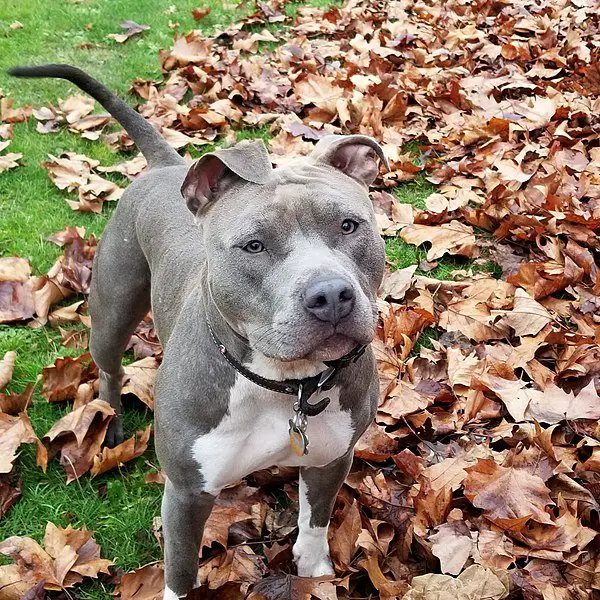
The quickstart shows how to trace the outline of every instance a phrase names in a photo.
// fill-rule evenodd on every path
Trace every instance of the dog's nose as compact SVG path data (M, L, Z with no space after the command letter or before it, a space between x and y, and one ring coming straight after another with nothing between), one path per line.
M355 294L352 286L342 279L336 278L337 279L322 280L308 284L303 295L303 302L306 309L322 321L336 324L350 313L354 305L355 299Z

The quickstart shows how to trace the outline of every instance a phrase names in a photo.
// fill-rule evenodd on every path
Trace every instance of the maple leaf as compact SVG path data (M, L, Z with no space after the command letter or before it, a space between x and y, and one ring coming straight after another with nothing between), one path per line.
M541 304L537 302L525 291L518 287L515 291L515 298L513 310L508 312L498 321L513 328L516 336L536 335L549 323L553 320L552 316Z
M432 261L441 257L445 254L458 255L469 257L474 256L476 251L476 241L472 227L455 220L436 226L414 224L408 225L402 229L399 235L405 242L418 246L426 242L430 242L431 246L427 253L427 260Z
M4 358L0 362L0 390L4 388L10 381L12 377L15 362L16 358L16 353L13 351L9 351L5 353Z
M48 522L46 529L43 548L35 541L29 537L13 536L0 543L0 553L10 557L16 562L16 569L11 571L15 576L15 581L27 584L27 589L37 583L42 582L45 590L59 590L70 587L82 581L84 576L96 578L99 572L108 573L108 567L114 563L100 557L100 549L91 534L85 527L79 531L69 526L65 529Z
M159 600L163 597L164 589L164 569L162 564L153 563L134 570L121 576L120 581L114 592L119 592L121 600Z
M358 502L353 498L334 511L331 524L329 531L329 544L332 561L338 572L343 572L348 571L352 560L356 551L356 546L359 535L361 531L361 518Z
M403 596L403 600L501 600L509 595L509 586L502 581L498 575L491 570L477 565L473 565L460 574L456 579L447 575L429 574L413 578L410 589L407 594Z
M465 564L470 557L473 546L473 542L470 530L463 521L457 520L452 520L439 526L436 533L429 538L432 543L432 552L440 561L441 571L446 574L457 575L462 571Z
M0 173L7 170L15 168L19 166L18 160L22 158L22 153L17 153L9 152L5 154L0 154ZM8 140L4 142L0 142L0 152L7 148L12 141Z
M265 573L266 568L260 557L248 546L238 546L216 556L200 566L199 575L200 582L207 585L211 589L217 589L229 582L240 583L246 587L262 578Z
M486 459L479 459L476 465L464 469L469 474L464 482L464 494L472 503L476 507L484 510L484 515L498 526L509 530L513 529L517 531L521 530L529 519L540 523L553 524L552 520L546 511L546 507L554 504L550 498L549 491L542 479L522 469L500 466L494 460Z
M137 432L135 435L122 443L112 448L103 448L101 454L94 457L90 473L94 477L133 459L143 454L147 449L152 427L149 425L145 430Z
M158 361L153 357L147 357L123 367L124 373L122 394L132 393L148 406L151 409L153 409L153 388L158 366Z
M43 466L45 471L45 453L31 425L29 418L24 411L17 416L13 416L0 412L0 473L10 473L19 447L23 443L35 443L38 451L38 465Z
M96 399L75 409L55 423L42 439L52 456L60 452L60 461L67 474L67 484L91 469L95 458L99 453L110 421L115 412L106 401Z
M91 357L89 353L85 353L75 359L69 356L62 358L57 358L54 364L48 367L42 368L42 395L50 402L59 402L74 399L80 384L89 380L95 376L97 372L95 366L91 361Z
M26 259L15 257L1 257L0 262L0 323L6 323L14 321L30 319L34 313L33 289L30 276L31 270L29 263Z
M4 516L13 505L18 501L21 496L22 491L21 480L14 487L10 482L8 477L0 476L0 519ZM0 590L2 587L1 580L0 582Z
M26 386L24 391L18 394L8 394L0 393L0 412L12 415L15 415L26 410L31 401L33 395L34 385L30 384Z
M477 376L478 383L492 391L500 398L513 418L517 421L536 420L543 423L554 424L566 419L588 419L595 420L600 419L600 398L592 381L576 395L568 393L554 384L547 385L542 391L528 387L526 383L521 380L508 380L489 374Z
M125 33L119 34L108 34L107 37L113 39L118 43L124 43L134 36L141 35L145 31L150 29L150 26L146 25L142 25L130 20L126 20L120 23L120 27L125 30Z

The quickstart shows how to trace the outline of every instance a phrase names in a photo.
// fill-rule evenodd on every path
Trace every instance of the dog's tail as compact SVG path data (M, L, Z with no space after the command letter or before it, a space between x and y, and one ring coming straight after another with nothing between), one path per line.
M107 88L82 70L67 64L48 64L39 66L15 67L8 70L9 74L18 77L41 78L61 78L70 81L99 102L123 127L141 151L151 167L167 166L184 164L186 162L166 142L149 122Z

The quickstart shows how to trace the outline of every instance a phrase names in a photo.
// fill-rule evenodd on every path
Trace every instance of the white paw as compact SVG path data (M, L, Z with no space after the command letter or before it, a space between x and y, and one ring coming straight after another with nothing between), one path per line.
M310 556L302 556L294 558L297 566L297 572L300 577L317 577L335 575L335 573L329 556L320 557Z
M304 577L317 577L327 575L333 575L334 571L332 565L329 554L329 549L327 541L327 527L321 528L311 528L300 531L298 538L293 548L293 554L299 576Z
M165 586L163 597L163 600L179 600L179 596L172 590Z

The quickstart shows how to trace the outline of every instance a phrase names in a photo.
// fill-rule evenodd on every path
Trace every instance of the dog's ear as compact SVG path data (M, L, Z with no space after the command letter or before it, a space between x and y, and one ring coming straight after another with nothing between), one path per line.
M341 171L361 184L367 187L374 181L378 173L377 155L389 171L389 165L381 147L373 138L362 135L327 135L318 142L310 156L311 160L315 163L329 165Z
M229 148L216 150L203 156L189 169L181 188L182 195L185 200L190 211L196 214L202 213L212 201L216 199L232 183L236 180L242 180L258 184L263 184L267 182L272 172L272 168L265 145L262 140L245 140Z

